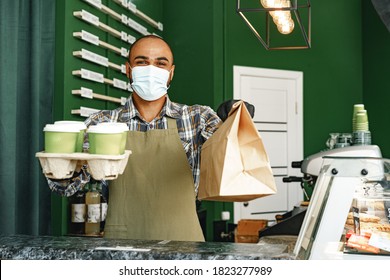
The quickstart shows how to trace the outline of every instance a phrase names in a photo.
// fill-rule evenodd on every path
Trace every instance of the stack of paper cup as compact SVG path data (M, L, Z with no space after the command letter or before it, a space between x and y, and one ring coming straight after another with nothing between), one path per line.
M368 119L367 112L366 110L360 110L356 113L355 118L355 124L354 131L368 131L369 129Z
M364 105L365 104L355 104L353 108L353 112L352 125L352 131L355 131L356 129L356 117L358 112L364 110L365 110Z
M81 152L83 151L84 135L86 131L87 128L83 121L68 121L64 120L62 121L57 121L53 124L69 125L75 127L79 129L79 134L77 140L76 148L76 152Z
M355 104L354 107L353 119L352 121L353 127L353 131L352 140L354 145L370 145L371 143L371 133L369 130L369 125L367 112L364 108L364 104Z

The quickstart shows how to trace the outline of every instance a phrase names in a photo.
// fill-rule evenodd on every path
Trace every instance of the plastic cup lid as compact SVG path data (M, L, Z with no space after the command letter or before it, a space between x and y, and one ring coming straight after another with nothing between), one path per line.
M75 126L59 124L46 124L43 130L45 132L74 132L79 133L80 131L80 129Z
M57 121L53 124L68 125L72 125L76 127L81 130L85 129L87 128L84 122L80 121L68 121L65 120L61 121Z
M126 123L114 122L104 122L96 124L99 126L105 126L118 127L122 129L122 131L128 131L129 129Z
M92 125L88 127L87 132L90 133L114 134L119 133L123 133L124 131L123 127L111 125Z

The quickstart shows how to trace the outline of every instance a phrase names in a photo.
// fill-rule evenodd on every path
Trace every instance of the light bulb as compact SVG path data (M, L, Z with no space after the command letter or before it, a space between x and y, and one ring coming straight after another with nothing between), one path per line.
M277 11L274 13L273 20L276 25L281 24L290 20L291 18L291 13L288 11Z
M260 2L263 7L266 8L270 8L274 7L274 4L275 0L261 0Z
M274 0L272 1L273 3L272 7L276 8L280 8L283 7L283 0Z
M294 27L294 22L291 17L291 13L292 12L288 11L278 10L280 11L270 11L269 13L272 17L274 22L277 27L278 31L283 34L289 34L293 31ZM260 0L261 5L265 8L287 8L291 7L291 1L289 0Z
M286 21L281 24L278 24L277 27L278 31L282 34L289 34L293 31L294 27L294 22L291 18L290 20Z
M283 0L283 7L291 7L291 1L289 0Z
M291 12L289 11L276 11L273 17L274 22L277 26L278 31L283 34L289 34L293 31L294 27L294 22L292 18L291 17ZM290 8L292 3L288 0L281 0L280 3L281 7L286 8Z
M261 0L260 2L261 4L264 8L268 8L268 0Z
M289 14L289 11L272 11L270 13L276 25L279 18L288 17L287 14ZM279 8L288 7L286 0L272 0L273 1L272 6L269 7L271 8Z

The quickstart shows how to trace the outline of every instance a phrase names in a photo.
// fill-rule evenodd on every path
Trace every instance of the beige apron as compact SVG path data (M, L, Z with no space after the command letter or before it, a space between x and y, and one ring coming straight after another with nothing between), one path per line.
M168 129L157 129L144 132L134 131L129 132L126 148L132 151L126 168L123 174L109 184L109 203L104 236L108 238L195 241L205 241L196 212L195 197L193 178L188 161L179 137L175 119L168 118Z

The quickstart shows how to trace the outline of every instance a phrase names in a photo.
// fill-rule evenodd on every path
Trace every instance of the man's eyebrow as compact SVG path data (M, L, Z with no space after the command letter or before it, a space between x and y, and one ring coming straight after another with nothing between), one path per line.
M138 56L133 59L148 59L148 57L146 56Z
M164 60L168 62L169 62L169 59L166 57L159 57L155 59L158 60Z

